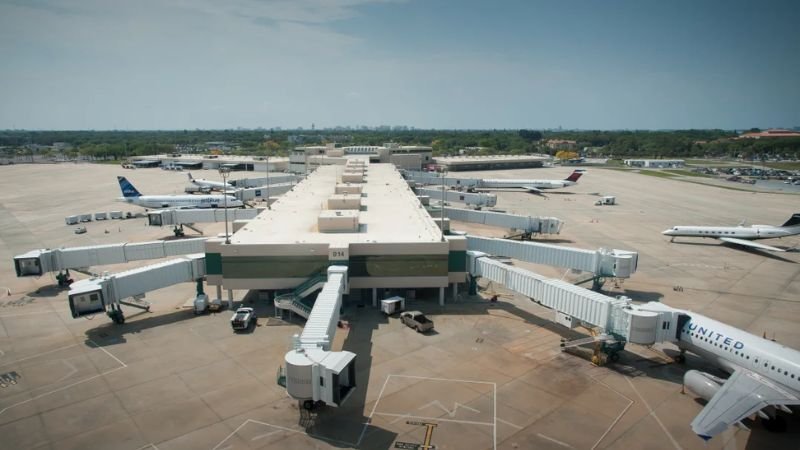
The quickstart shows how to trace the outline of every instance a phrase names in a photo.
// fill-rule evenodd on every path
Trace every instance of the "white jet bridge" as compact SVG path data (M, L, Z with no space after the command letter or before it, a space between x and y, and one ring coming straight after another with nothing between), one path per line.
M14 257L15 268L18 277L33 276L40 276L49 272L58 272L71 269L84 269L94 266L126 263L133 261L156 259L173 256L205 252L205 244L206 238L194 238L170 241L155 241L136 243L124 243L66 248L58 249L46 249L34 250Z
M162 226L169 225L174 227L173 231L176 236L183 236L183 225L203 235L202 231L193 226L197 223L211 223L224 222L226 219L226 210L217 208L206 208L202 209L166 209L147 212L148 226ZM227 209L227 220L234 222L244 220L252 220L266 208L249 208L247 209Z
M231 183L238 188L243 188L264 187L268 185L272 188L273 185L292 184L296 184L304 178L293 174L277 173L270 173L269 177L249 178L240 179L231 181Z
M346 266L329 266L327 273L327 281L318 295L313 307L308 315L306 324L301 334L293 336L293 348L285 356L286 369L279 373L279 383L285 386L289 395L300 402L303 409L310 410L322 404L339 407L355 389L355 354L347 351L332 352L330 349L338 324L343 295L349 291Z
M467 236L467 249L493 255L514 258L526 262L589 272L595 274L592 278L583 281L593 281L593 288L600 289L604 278L629 278L636 270L638 262L638 252L614 249L589 250L532 242L522 242L505 239L490 238L475 236Z
M556 312L556 322L571 328L582 326L594 330L593 336L563 344L563 348L596 342L602 344L595 351L606 353L613 361L618 358L617 353L623 349L626 342L647 345L665 341L676 342L688 316L672 311L665 311L643 305L633 305L628 297L613 298L563 281L550 279L526 270L504 264L488 257L484 252L468 251L468 268L471 276L485 278L500 284ZM599 359L594 363L602 363Z
M433 187L429 188L418 187L414 189L417 195L426 196L441 201L444 197L444 201L449 203L453 202L464 203L470 206L483 207L491 207L495 206L497 202L497 198L495 194L477 193L463 192L455 190L447 190L437 189Z
M150 304L141 300L147 292L185 282L197 281L200 289L205 272L205 254L194 254L167 261L123 272L80 280L71 284L68 296L71 313L74 318L105 312L115 323L122 324L125 319L121 309L122 304L148 310Z
M489 211L483 211L455 208L449 208L445 207L445 216L449 219L462 222L482 224L484 225L508 229L524 237L529 237L534 234L559 234L563 226L564 222L555 217L540 217L526 216L504 213Z

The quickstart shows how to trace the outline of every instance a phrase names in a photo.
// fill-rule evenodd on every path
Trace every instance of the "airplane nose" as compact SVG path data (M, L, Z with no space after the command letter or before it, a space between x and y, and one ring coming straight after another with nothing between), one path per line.
M673 234L673 230L669 229L664 231L661 233L664 235L671 235Z

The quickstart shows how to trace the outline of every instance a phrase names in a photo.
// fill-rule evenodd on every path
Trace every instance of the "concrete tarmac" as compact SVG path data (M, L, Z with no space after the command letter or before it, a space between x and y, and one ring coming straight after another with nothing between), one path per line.
M789 416L789 431L777 435L762 429L759 420L745 421L750 430L731 428L706 444L692 433L689 423L702 407L692 394L680 394L682 374L689 368L715 370L691 356L685 365L670 363L671 348L627 347L619 363L595 368L584 356L560 352L559 341L578 334L552 323L553 313L498 286L484 285L480 296L461 295L440 309L432 292L421 291L408 307L424 311L435 321L436 331L423 336L372 309L369 299L352 296L345 305L346 327L338 330L334 347L357 352L357 390L343 407L305 416L275 380L292 335L301 331L303 320L276 320L271 304L236 291L237 301L254 302L260 325L250 334L233 334L227 311L198 317L182 306L195 292L190 282L147 294L151 312L126 309L127 321L121 327L100 314L90 320L71 318L64 290L56 289L54 276L15 278L12 256L35 248L86 245L171 238L171 228L145 227L143 218L89 223L85 235L64 224L64 215L116 210L141 211L112 200L120 195L115 175L126 175L144 194L182 193L186 174L155 169L126 170L110 165L63 164L0 167L0 258L6 262L0 270L0 380L0 448L228 449L247 448L419 448L426 443L440 449L612 448L715 449L797 448L800 437L798 418ZM709 240L678 239L674 244L659 232L674 225L731 225L744 219L778 225L800 209L800 196L742 192L592 167L577 185L542 197L518 192L498 192L498 207L516 213L555 216L567 222L561 234L542 241L591 249L606 247L639 251L639 270L628 280L609 280L607 290L641 301L657 300L693 310L800 349L800 253L772 255L740 249ZM565 178L573 169L566 167L466 174L496 178ZM454 223L452 227L499 237L506 231ZM598 194L617 196L618 206L593 206ZM564 278L563 270L519 264L545 275ZM224 224L200 224L205 236L222 232ZM800 238L767 243L788 247L800 245ZM196 177L217 179L217 172L200 171ZM485 300L496 292L500 296L496 305ZM91 269L119 271L116 265Z

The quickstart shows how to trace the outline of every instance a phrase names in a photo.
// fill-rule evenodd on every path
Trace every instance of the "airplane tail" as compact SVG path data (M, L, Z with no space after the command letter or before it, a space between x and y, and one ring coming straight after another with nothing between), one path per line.
M570 176L565 179L565 181L573 182L577 182L582 175L584 173L576 170Z
M188 177L190 181L194 181L194 180L190 172L187 172Z
M783 224L782 227L788 227L793 226L800 225L800 213L794 213L788 221Z
M118 175L118 181L124 198L131 198L140 197L142 194L124 177Z

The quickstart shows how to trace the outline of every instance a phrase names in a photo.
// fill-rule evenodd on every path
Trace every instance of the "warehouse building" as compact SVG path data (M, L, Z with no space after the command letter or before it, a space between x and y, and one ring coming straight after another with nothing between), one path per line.
M465 282L466 273L466 239L462 236L444 236L393 164L370 164L364 159L353 159L342 165L320 166L304 180L274 203L271 210L265 211L232 234L229 245L222 239L210 240L206 246L207 282L221 289L244 289L268 291L272 294L293 289L325 272L330 265L347 266L351 297L371 298L374 304L390 290L406 295L409 290L428 288L439 289L439 303L444 304L445 288L453 283L453 296L457 291L457 283Z

